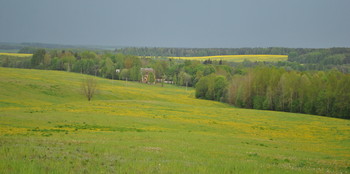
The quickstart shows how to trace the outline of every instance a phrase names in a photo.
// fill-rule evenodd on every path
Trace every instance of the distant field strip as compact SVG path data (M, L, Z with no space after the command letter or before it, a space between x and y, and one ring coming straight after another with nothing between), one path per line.
M288 57L287 55L220 55L216 56L211 56L193 57L168 57L174 59L194 60L198 60L203 61L209 59L214 60L218 60L216 61L222 60L232 62L242 62L245 60L254 61L252 62L259 61L266 61L270 62L281 61L285 61L289 58Z
M8 56L23 57L29 57L33 55L34 54L30 54L18 53L0 53L0 56L5 55L3 56Z

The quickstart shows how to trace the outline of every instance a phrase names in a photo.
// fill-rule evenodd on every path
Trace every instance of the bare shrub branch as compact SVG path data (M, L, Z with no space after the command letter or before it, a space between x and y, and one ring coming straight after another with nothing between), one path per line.
M82 84L82 89L83 95L87 97L88 101L90 101L96 92L97 87L97 83L96 79L95 79L91 77L86 77L88 78L83 79Z

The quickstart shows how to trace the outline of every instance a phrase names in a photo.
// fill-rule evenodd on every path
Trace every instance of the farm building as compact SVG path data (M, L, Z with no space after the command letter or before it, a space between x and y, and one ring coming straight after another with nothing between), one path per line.
M141 82L144 83L149 83L147 84L153 83L154 85L155 81L155 72L153 68L141 68ZM150 82L151 78L152 79L151 75L152 77L153 75L153 82Z

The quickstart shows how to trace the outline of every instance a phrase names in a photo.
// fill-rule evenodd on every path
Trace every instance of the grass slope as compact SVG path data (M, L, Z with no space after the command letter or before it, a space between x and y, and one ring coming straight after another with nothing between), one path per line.
M99 92L90 103L80 93L80 83L85 75L55 71L32 70L0 68L0 173L195 173L350 173L350 121L332 118L299 114L232 108L224 103L195 99L193 95L194 91L172 86L160 87L131 82L98 79Z

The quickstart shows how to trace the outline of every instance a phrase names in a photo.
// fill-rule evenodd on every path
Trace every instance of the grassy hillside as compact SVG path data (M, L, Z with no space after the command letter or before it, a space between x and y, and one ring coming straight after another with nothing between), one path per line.
M98 78L98 94L89 102L80 93L80 84L85 75L55 71L32 70L0 68L0 173L168 173L350 173L350 121L324 117L299 114L241 109L234 108L226 104L204 100L195 99L193 89L186 91L185 88L170 86L160 87L131 82L106 80Z
M212 56L194 57L168 57L171 58L175 59L194 60L198 60L202 61L210 59L213 60L217 61L222 60L230 62L243 62L244 60L248 60L253 62L257 61L260 62L264 61L269 62L286 61L288 58L288 56L287 55L220 55L216 56Z

